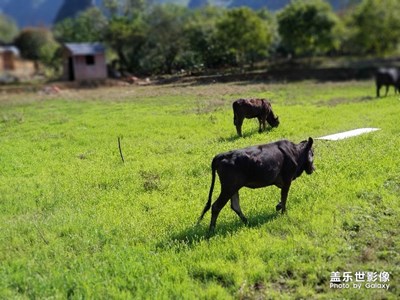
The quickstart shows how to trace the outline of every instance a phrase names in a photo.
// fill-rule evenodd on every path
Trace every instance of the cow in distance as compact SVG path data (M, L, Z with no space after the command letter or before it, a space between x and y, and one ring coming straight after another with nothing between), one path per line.
M214 231L219 213L229 200L231 200L231 207L244 223L247 224L247 219L242 212L239 202L239 191L242 187L246 187L254 189L274 185L281 189L281 198L276 207L277 211L285 212L288 194L292 181L299 177L304 171L308 174L312 174L315 169L313 164L314 156L312 147L314 139L310 138L297 144L295 144L287 140L282 140L272 143L254 146L218 154L213 158L211 166L212 172L212 180L209 192L208 200L198 220L198 225L203 218L206 212L212 207L212 212L209 230L210 234ZM221 191L216 201L211 205L216 173L218 173L221 186Z
M272 110L271 104L268 100L264 99L240 99L235 101L234 101L232 105L234 114L234 124L236 128L238 136L242 136L242 130L241 130L244 119L257 118L259 122L259 133L266 129L266 121L273 127L277 127L279 124L279 117L275 116Z
M375 75L376 91L376 95L379 99L380 95L380 90L382 86L385 86L386 88L385 96L387 96L388 92L390 86L393 86L395 91L395 95L398 91L400 94L400 71L395 68L379 68L376 73Z

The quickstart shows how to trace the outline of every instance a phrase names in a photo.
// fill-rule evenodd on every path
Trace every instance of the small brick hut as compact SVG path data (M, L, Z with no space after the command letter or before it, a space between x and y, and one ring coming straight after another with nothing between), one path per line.
M20 55L19 50L14 46L0 46L0 70L1 72L6 71L14 71L16 68L16 61L19 57Z
M78 80L90 80L103 79L107 78L107 69L105 55L105 47L99 43L64 43L63 64L63 79L71 81Z

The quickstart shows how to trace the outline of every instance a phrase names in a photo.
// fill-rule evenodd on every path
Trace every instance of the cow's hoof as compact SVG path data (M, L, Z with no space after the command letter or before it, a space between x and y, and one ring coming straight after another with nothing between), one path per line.
M280 211L282 209L282 205L281 202L277 204L279 205L276 206L276 211Z
M207 235L209 237L213 236L215 233L215 227L210 227L208 232Z

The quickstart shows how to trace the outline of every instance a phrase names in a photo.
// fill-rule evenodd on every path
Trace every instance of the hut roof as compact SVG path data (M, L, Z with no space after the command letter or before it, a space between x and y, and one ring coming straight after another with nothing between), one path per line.
M17 47L13 46L0 46L0 53L8 52L12 52L14 55L19 56L20 54L20 53Z
M100 53L102 53L105 51L105 47L100 43L66 43L65 46L72 55L92 55Z

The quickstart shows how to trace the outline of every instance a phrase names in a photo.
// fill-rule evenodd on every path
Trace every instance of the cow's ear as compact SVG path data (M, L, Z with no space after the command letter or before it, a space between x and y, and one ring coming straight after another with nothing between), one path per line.
M307 148L310 149L311 149L311 148L313 144L313 140L310 136L307 143Z

